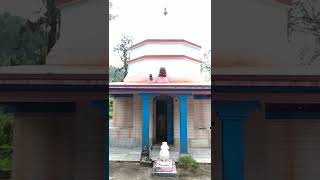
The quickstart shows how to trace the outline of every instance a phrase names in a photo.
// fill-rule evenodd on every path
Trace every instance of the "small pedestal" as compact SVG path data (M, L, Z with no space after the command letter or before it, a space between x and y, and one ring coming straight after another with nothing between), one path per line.
M161 165L160 162L160 158L158 158L158 159L154 161L153 166L152 174L153 176L170 177L175 177L177 173L176 168L175 162L171 159L169 160L167 165Z
M146 167L151 167L152 165L152 161L149 156L141 156L140 161L140 165Z
M152 165L152 161L150 157L150 151L147 146L144 146L142 152L141 151L140 164L142 166L151 167Z

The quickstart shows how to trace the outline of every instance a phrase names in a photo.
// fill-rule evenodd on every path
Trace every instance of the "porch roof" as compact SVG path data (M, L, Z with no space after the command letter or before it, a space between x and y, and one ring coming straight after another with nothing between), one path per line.
M107 67L101 66L79 66L45 65L25 65L27 66L22 66L0 67L0 102L72 102L80 100L105 99L108 97L108 86L107 82L108 80Z
M239 101L258 101L266 103L318 103L320 100L320 75L216 75L213 77L214 95L216 101L224 100Z
M112 94L129 94L148 93L152 93L171 94L200 94L207 95L211 94L211 84L207 83L134 83L116 82L112 82L114 83L109 83L109 93Z

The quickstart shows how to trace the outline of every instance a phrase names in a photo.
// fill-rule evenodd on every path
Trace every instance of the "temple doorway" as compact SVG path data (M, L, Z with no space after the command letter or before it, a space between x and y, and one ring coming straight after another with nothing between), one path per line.
M169 144L173 144L173 101L172 97L166 96L160 96L155 98L155 112L154 116L155 122L155 140L154 144L161 144L162 142L166 142Z

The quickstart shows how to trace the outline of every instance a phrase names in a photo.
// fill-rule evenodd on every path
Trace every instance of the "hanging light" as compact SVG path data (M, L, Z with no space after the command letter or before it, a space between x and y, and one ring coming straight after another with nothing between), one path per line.
M164 9L164 15L166 16L168 13L165 7Z

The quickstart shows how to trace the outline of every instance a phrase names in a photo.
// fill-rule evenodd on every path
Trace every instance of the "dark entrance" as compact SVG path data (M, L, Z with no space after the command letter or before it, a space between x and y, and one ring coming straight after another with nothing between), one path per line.
M160 97L156 99L155 106L156 104L156 112L155 116L156 122L155 120L156 126L156 131L155 135L156 135L155 141L156 144L160 144L162 142L166 142L169 144L173 144L173 102L172 98L168 96L163 96L165 97Z

